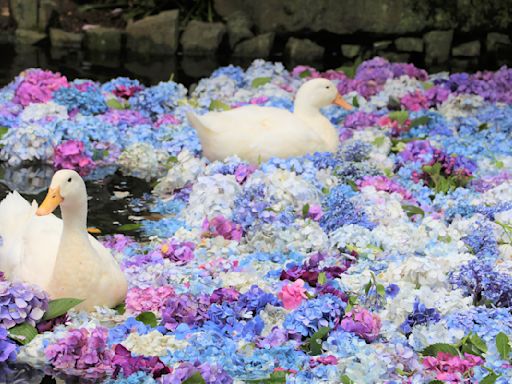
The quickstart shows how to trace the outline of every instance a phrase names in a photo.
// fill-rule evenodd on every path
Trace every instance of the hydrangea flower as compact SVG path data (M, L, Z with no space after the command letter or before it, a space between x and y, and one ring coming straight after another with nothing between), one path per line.
M126 309L136 313L151 311L159 312L163 306L167 299L175 295L175 290L170 286L165 285L157 287L148 287L144 288L136 287L130 288L127 293L126 300Z
M0 364L5 362L14 361L16 357L17 349L16 344L8 338L8 333L6 329L0 326Z
M32 103L43 103L52 99L54 92L62 88L66 88L69 86L66 78L59 73L52 73L52 72L39 69L29 69L21 74L21 80L17 87L14 100L24 106L26 106Z
M378 315L370 312L366 309L362 307L354 307L351 311L347 312L340 325L343 330L354 333L368 342L371 342L377 339L381 326L381 320Z
M11 328L18 324L28 323L34 327L37 322L41 320L48 307L48 303L49 299L47 294L39 287L19 282L11 282L4 280L0 280L0 326L6 329Z
M283 286L281 291L278 295L279 298L283 303L284 308L289 309L294 309L298 307L301 303L307 297L305 293L306 291L304 287L304 280L299 279L294 282L290 284Z
M70 169L75 170L83 176L88 174L95 166L94 162L85 152L83 142L75 140L68 140L60 144L55 148L54 157L54 167L57 169Z

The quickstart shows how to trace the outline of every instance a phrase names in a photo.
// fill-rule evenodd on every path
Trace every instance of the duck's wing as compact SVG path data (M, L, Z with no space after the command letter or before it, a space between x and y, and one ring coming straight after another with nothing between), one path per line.
M62 221L53 215L39 217L34 214L37 209L37 203L30 204L23 197L16 192L11 192L0 204L0 235L2 239L0 247L0 270L5 272L10 279L30 282L46 288L53 270L62 231Z

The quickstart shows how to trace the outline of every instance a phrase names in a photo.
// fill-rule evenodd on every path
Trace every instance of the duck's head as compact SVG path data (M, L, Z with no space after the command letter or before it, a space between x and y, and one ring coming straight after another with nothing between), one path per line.
M39 216L47 215L53 212L59 205L64 208L80 207L87 203L87 196L85 184L83 180L78 173L72 170L60 170L55 173L52 179L48 194L35 213Z
M319 108L325 107L331 104L335 104L340 106L345 109L350 110L354 108L344 100L338 92L336 86L329 79L317 78L305 82L299 89L296 96L296 105L301 105L305 106L308 105L312 107Z

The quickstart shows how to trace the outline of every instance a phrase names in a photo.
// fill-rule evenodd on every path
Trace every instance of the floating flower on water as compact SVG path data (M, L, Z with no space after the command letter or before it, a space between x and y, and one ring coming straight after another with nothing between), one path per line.
M171 369L164 364L158 357L133 356L129 350L122 345L118 344L114 349L115 354L112 359L112 364L114 368L113 377L117 377L121 373L123 377L128 377L136 372L145 372L151 374L155 379L171 372Z
M354 333L368 342L376 340L379 335L381 324L381 320L379 316L370 312L366 309L362 307L354 307L351 311L347 313L341 322L341 328L346 331Z
M11 282L4 280L0 280L0 327L7 329L11 328L18 324L28 323L34 327L37 322L41 320L48 307L48 295L40 287L19 282Z
M57 169L70 169L75 170L83 176L88 174L95 166L94 162L85 152L84 143L76 140L68 140L58 145L54 151L54 167Z
M163 257L168 259L174 262L178 265L184 265L191 261L195 257L193 252L195 247L194 243L190 242L179 242L174 239L170 241L163 244L160 249Z
M203 236L210 237L222 236L227 240L233 240L240 241L243 233L240 225L234 223L222 216L218 215L211 219L205 218L202 224Z
M108 347L106 341L108 333L106 328L99 327L89 330L84 328L76 329L71 329L64 337L59 339L54 343L47 346L44 351L45 355L49 362L55 369L60 370L66 374L79 376L86 379L99 379L112 372L112 360L114 353Z
M59 73L52 73L52 72L39 69L29 69L22 74L22 80L16 90L15 97L15 101L25 106L31 103L42 103L51 100L54 92L59 89L70 86L69 85L66 78Z
M175 290L170 286L165 285L157 287L149 287L143 288L135 287L128 289L126 300L126 309L132 312L139 313L149 311L159 312L163 306L167 299L175 295Z
M306 297L306 290L304 287L304 280L299 279L294 282L290 284L283 286L282 290L278 295L279 299L283 302L283 306L287 309L291 310L297 308Z
M463 358L459 356L454 356L448 353L442 352L438 352L437 357L428 356L423 359L423 365L427 370L432 371L435 375L436 380L446 381L450 383L461 383L466 382L465 378L472 375L471 369L484 363L483 359L477 356L471 354L465 353Z
M198 298L183 294L171 297L166 301L162 311L162 324L168 329L173 331L182 323L190 325L190 326L203 324L207 317L207 312L209 304L209 299L202 296Z
M1 364L7 361L14 361L16 357L16 353L17 349L16 344L12 340L8 338L8 333L6 329L0 326L0 364Z

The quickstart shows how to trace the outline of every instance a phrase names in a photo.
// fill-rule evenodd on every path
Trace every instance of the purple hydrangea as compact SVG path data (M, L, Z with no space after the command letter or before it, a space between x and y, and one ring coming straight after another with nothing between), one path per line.
M492 305L496 307L505 307L510 308L512 305L512 276L508 274L495 271L490 261L483 259L473 259L466 264L461 266L459 270L450 274L449 279L450 283L456 288L460 288L466 296L472 296L473 300L473 305Z
M183 362L170 374L161 377L161 384L180 384L187 380L195 374L199 373L206 384L215 384L219 383L226 384L233 384L233 379L219 365L213 364L196 362L193 364L189 362Z
M114 349L115 354L112 359L112 363L114 367L113 377L116 378L121 373L124 377L128 377L134 373L139 372L145 372L151 374L151 377L158 378L171 372L170 368L166 366L160 359L159 357L154 356L150 357L140 356L133 356L131 352L121 344L117 344Z
M162 324L169 330L174 331L180 324L184 323L191 326L200 325L207 319L207 313L210 303L209 296L204 295L199 297L195 297L185 294L184 294L171 297L167 300L162 310Z
M19 282L11 282L4 280L0 280L0 326L8 329L18 324L27 323L33 326L41 319L48 308L48 295L39 287Z
M194 243L190 242L180 242L172 238L171 241L164 243L161 247L161 252L163 257L168 259L174 262L178 265L184 265L191 261L194 257L194 251L195 247Z
M346 331L357 334L360 337L368 342L372 342L378 338L379 333L381 326L381 321L378 315L369 311L363 307L354 307L351 311L347 313L341 322L341 328Z
M253 317L257 315L268 304L275 306L279 306L279 301L276 296L270 293L266 293L260 288L256 285L253 285L248 291L241 295L235 303L235 309L238 314L246 313L251 312Z
M7 361L14 361L16 357L17 348L15 344L8 338L8 333L6 329L0 326L0 364Z
M84 328L76 329L72 329L62 338L51 344L46 347L44 352L48 361L55 369L60 370L67 374L79 376L85 379L99 379L112 372L112 359L114 354L107 344L108 330L102 327L100 327L90 330Z
M423 304L422 304L417 297L413 306L413 312L409 314L404 322L400 326L401 331L405 334L409 334L412 332L412 328L416 325L430 323L434 323L439 322L441 318L439 312L434 308L428 308Z

